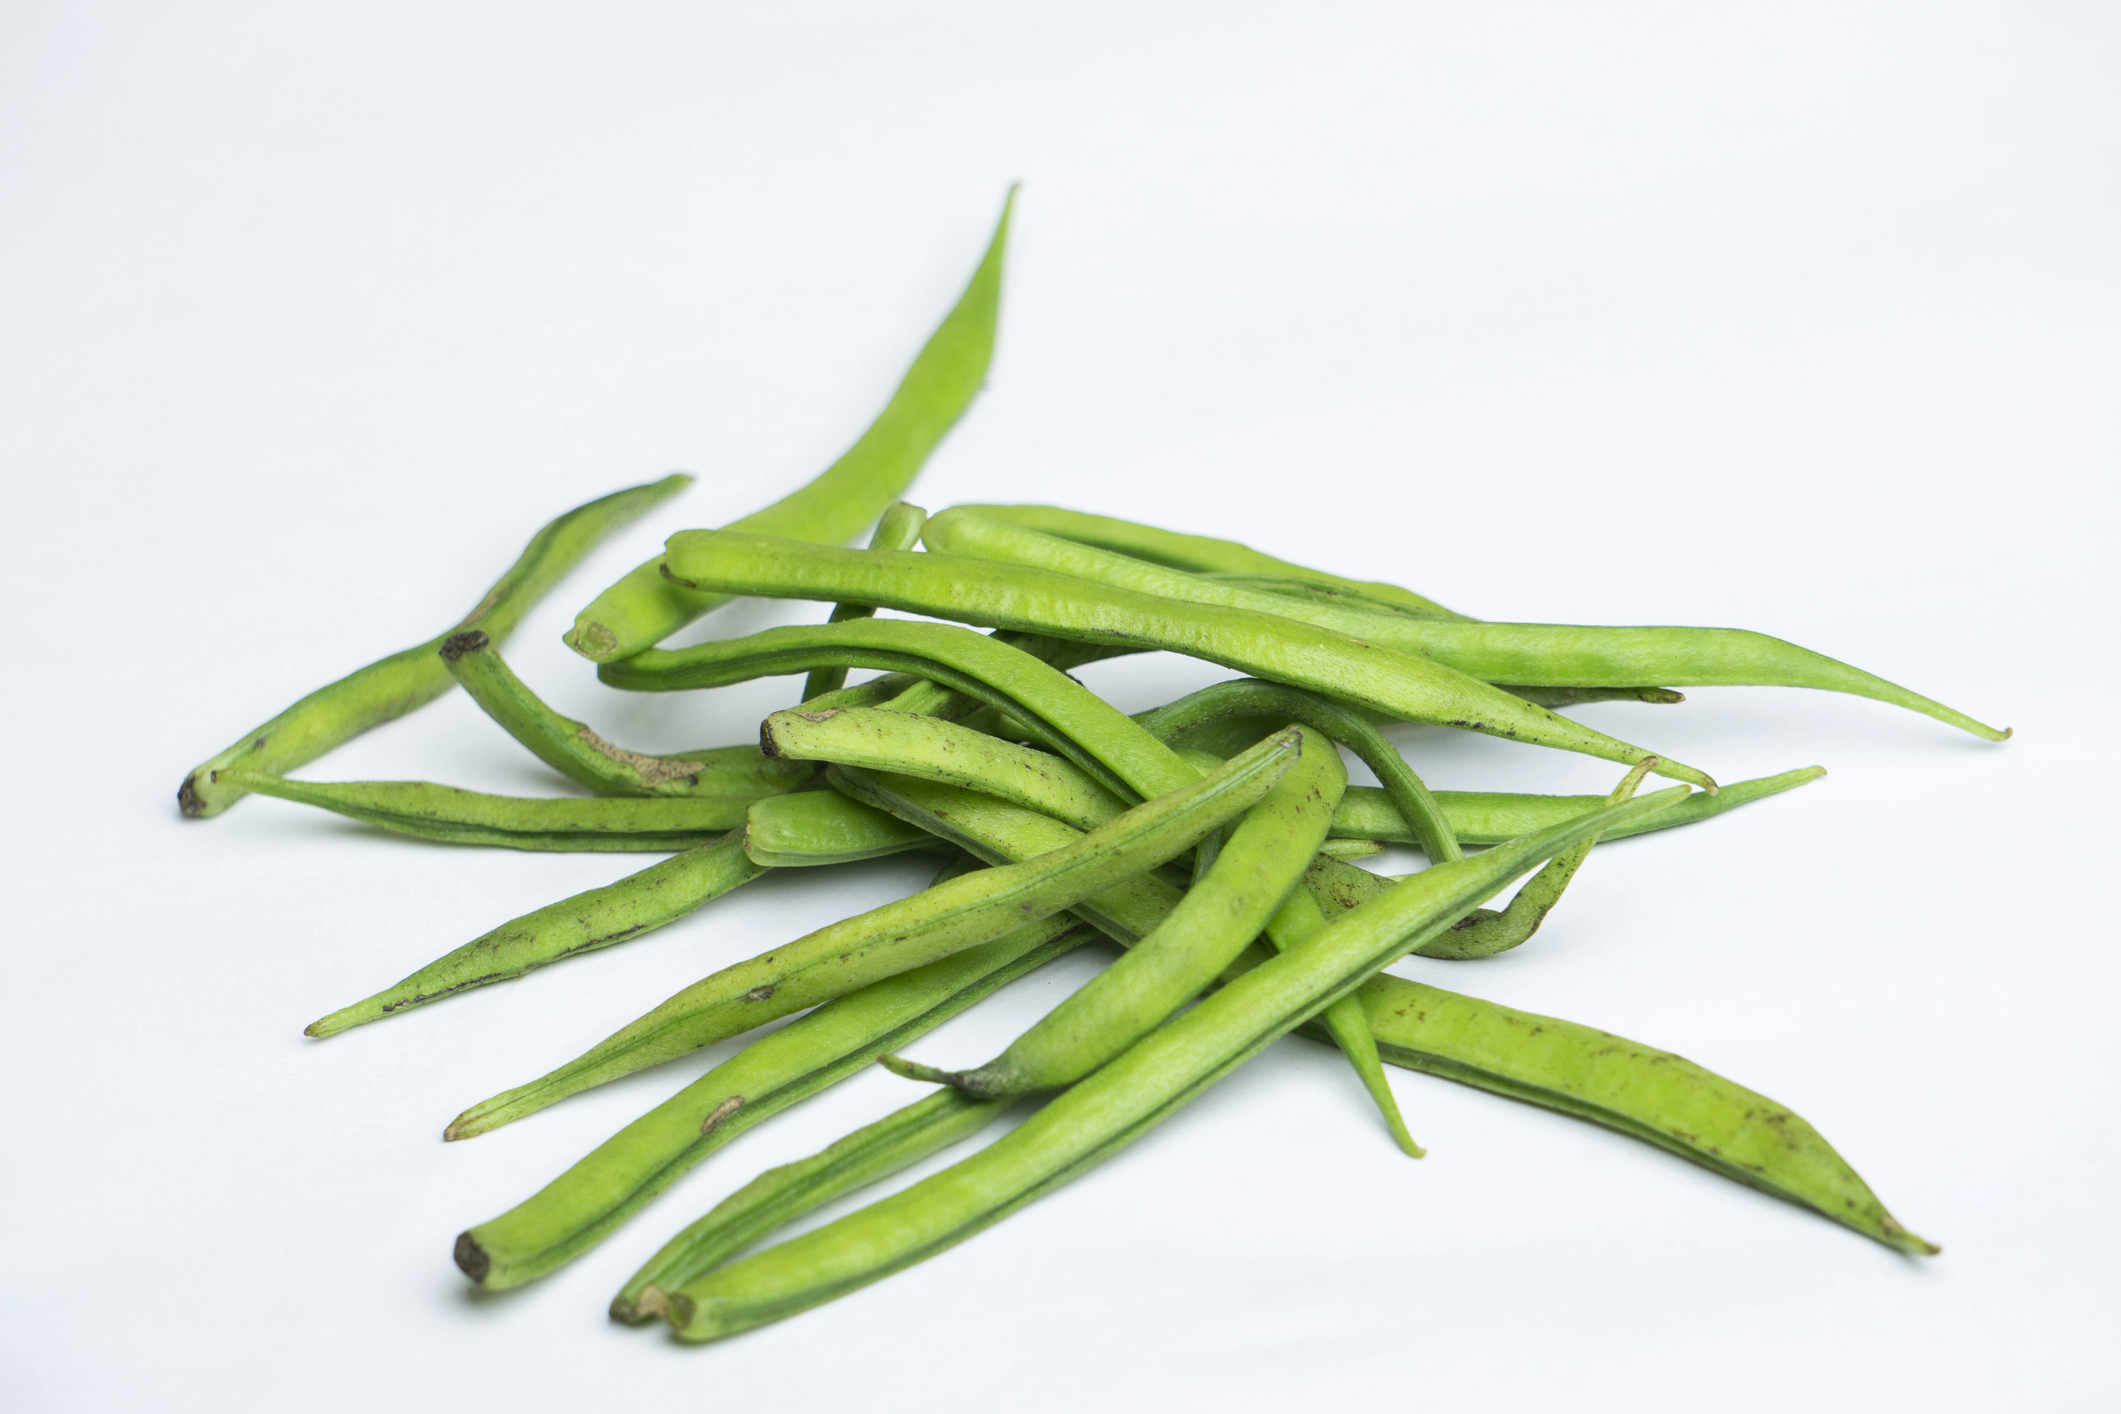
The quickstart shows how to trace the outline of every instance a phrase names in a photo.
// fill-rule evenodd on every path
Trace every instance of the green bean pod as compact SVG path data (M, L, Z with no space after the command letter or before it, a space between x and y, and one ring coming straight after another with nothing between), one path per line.
M1610 824L1671 804L1683 787L1599 811L1539 835L1415 875L1385 897L1340 918L1294 950L1269 960L1208 997L1057 1097L1015 1130L958 1164L824 1227L715 1270L670 1294L671 1320L682 1339L716 1339L802 1311L888 1275L963 1240L1124 1147L1217 1080L1420 941L1546 858Z
M977 555L1024 569L1084 578L1122 592L1166 597L1225 612L1284 616L1325 631L1432 660L1478 680L1527 688L1616 685L1653 681L1681 686L1783 686L1835 691L1878 700L1932 717L1987 740L2002 741L2010 734L1878 676L1779 639L1747 630L1681 627L1619 627L1483 622L1392 613L1375 607L1292 598L1164 568L963 510L951 510L930 518L923 536L931 549L955 555Z
M1176 742L1201 727L1234 718L1253 717L1306 722L1352 752L1377 775L1403 822L1411 828L1432 860L1445 863L1462 856L1451 828L1435 798L1399 752L1360 715L1314 693L1252 678L1212 685L1142 717L1143 727L1161 740Z
M998 1118L1010 1101L977 1099L947 1087L846 1136L814 1155L765 1171L673 1238L631 1278L611 1304L612 1318L635 1323L670 1313L669 1292L697 1279L779 1227L847 1193L879 1181L968 1138Z
M497 640L505 638L532 606L600 540L690 484L691 476L677 474L592 501L551 521L534 536L519 558L457 626L427 642L384 658L306 696L188 774L177 793L181 811L188 818L218 815L246 792L219 777L231 768L282 776L356 735L414 710L448 691L453 684L436 652L451 633L479 627Z
M1142 805L1048 856L951 880L827 927L698 981L573 1060L528 1084L503 1092L464 1111L445 1130L446 1138L467 1138L528 1115L573 1094L766 1023L1042 918L1174 857L1218 824L1257 802L1288 769L1300 747L1295 733L1285 733L1236 758L1222 770Z
M1268 924L1298 884L1324 835L1347 774L1324 734L1302 726L1304 746L1298 761L1271 791L1236 823L1213 863L1156 928L987 1063L971 1070L950 1072L886 1057L883 1063L904 1076L947 1084L979 1099L1015 1096L1064 1087L1116 1056L1208 987Z
M610 743L585 724L555 712L519 680L484 633L474 630L449 636L438 651L450 674L494 721L554 770L599 794L649 796L724 792L731 781L743 778L754 796L770 789L793 790L812 773L792 763L772 761L743 746L667 756L637 753Z
M1311 689L1406 720L1463 729L1631 764L1650 753L1574 722L1437 662L1271 613L1164 598L1026 565L933 552L922 554L847 550L730 531L683 531L667 541L666 571L680 582L772 597L854 600L959 621L1099 643L1164 649L1219 663L1268 680ZM1665 759L1660 773L1714 789L1714 782L1697 770Z
M906 551L917 548L927 512L921 507L900 501L885 509L870 540L869 548ZM847 667L813 669L806 679L800 699L805 702L840 691L845 685ZM827 621L834 623L874 616L875 605L839 604L832 609Z
M772 867L807 867L850 862L936 846L937 838L882 811L863 806L829 789L763 798L754 802L745 820L744 851L757 864Z
M527 798L493 795L425 782L309 782L232 769L222 774L247 792L276 797L330 811L396 833L439 842L545 852L661 852L689 849L742 824L754 796L694 796L652 799L624 798Z
M732 529L838 544L858 534L898 499L983 385L991 359L999 307L1003 256L1016 192L1012 186L986 252L959 300L928 340L883 411L848 451L811 482L774 504L732 523ZM564 640L582 655L600 663L620 660L654 645L731 597L694 591L664 579L658 560L644 563L600 594L577 618Z
M1713 1170L1807 1207L1902 1251L1934 1250L1897 1226L1856 1174L1809 1125L1783 1107L1676 1056L1569 1022L1527 1013L1383 973L1368 980L1357 994L1381 1057L1391 1064L1459 1081L1608 1127L1660 1146ZM826 775L838 789L862 789L871 803L911 818L925 813L932 827L983 858L1000 861L1048 850L1071 837L1067 826L1043 815L937 783L832 768ZM1178 903L1179 891L1152 875L1078 905L1074 913L1123 945L1144 936ZM1356 875L1374 886L1357 897L1320 895L1334 916L1380 895L1394 882L1354 869L1334 869L1332 875ZM1700 795L1655 813L1608 825L1598 833L1606 840L1645 831L1659 815L1686 811ZM1265 954L1249 949L1232 967L1256 967ZM1331 1039L1328 1027L1312 1021L1302 1029L1316 1039ZM1571 819L1599 807L1599 797L1590 797ZM1426 956L1442 935L1411 950Z
M1283 561L1236 542L1175 532L1113 518L1036 505L977 505L956 506L953 510L998 519L1049 535L1169 568L1207 576L1256 577L1426 617L1462 618L1434 601L1391 583L1351 580Z
M691 1168L752 1126L871 1065L877 1052L904 1045L1005 985L1088 940L1090 931L1057 916L1025 926L995 940L876 983L824 1005L752 1043L628 1125L520 1205L463 1233L456 1242L456 1262L474 1282L490 1289L511 1288L543 1275L596 1245Z
M593 889L525 914L467 943L388 988L312 1023L305 1033L319 1038L466 990L513 979L539 967L635 938L685 916L765 872L742 851L742 831L732 831L712 842L696 846L611 885Z

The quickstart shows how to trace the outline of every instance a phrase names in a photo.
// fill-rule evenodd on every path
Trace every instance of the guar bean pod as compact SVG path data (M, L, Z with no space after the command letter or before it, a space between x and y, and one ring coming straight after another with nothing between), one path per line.
M1194 844L1206 832L1259 800L1294 760L1298 737L1289 732L1269 739L1216 772L1142 805L1045 857L954 879L827 927L698 981L573 1060L529 1083L498 1094L461 1113L444 1132L447 1138L467 1138L527 1115L580 1091L683 1054L996 936L1153 868Z
M517 561L455 628L425 643L383 658L306 696L188 774L177 792L181 811L190 818L215 816L246 793L218 776L231 768L281 776L370 728L415 710L447 691L453 684L436 652L450 634L478 627L496 640L504 638L539 599L601 539L691 483L692 477L680 474L592 501L550 522L534 536Z
M1159 597L1029 566L947 554L846 550L732 531L683 531L667 541L665 568L679 582L734 592L780 597L857 601L969 623L1091 642L1171 650L1293 686L1308 688L1406 720L1448 726L1631 764L1650 754L1429 659L1268 613ZM1714 783L1699 770L1665 759L1659 773L1712 788Z
M983 385L992 356L1002 280L1002 264L1015 193L1012 188L986 252L959 300L926 343L882 412L851 448L814 480L771 506L734 522L732 527L800 539L842 544L878 518L902 493ZM664 579L658 559L644 563L599 595L578 617L565 639L576 651L599 663L619 660L650 647L729 598L691 590Z
M1398 614L1371 607L1289 598L1164 568L962 510L942 512L927 523L925 541L956 556L977 555L1021 568L1084 578L1118 592L1163 597L1225 612L1284 616L1319 630L1420 656L1484 682L1532 687L1603 686L1652 681L1680 686L1733 685L1803 687L1862 696L1918 712L1988 740L2001 741L2011 734L1877 676L1780 639L1747 630L1685 627L1618 627L1484 622ZM1287 682L1286 674L1263 674Z
M593 1247L690 1169L755 1124L872 1065L877 1052L904 1045L1017 978L1088 940L1090 931L1057 916L1017 929L1000 938L868 986L818 1008L755 1041L625 1127L524 1202L460 1235L455 1246L458 1263L473 1281L492 1289L513 1287L545 1274Z
M917 548L926 513L923 508L899 500L885 509L870 540L869 549L910 550ZM848 668L816 668L808 675L800 696L804 702L836 692L844 688ZM839 604L832 609L827 621L833 623L874 616L875 605Z
M1598 830L1673 803L1682 787L1595 812L1536 836L1415 875L1386 896L1335 921L1298 947L1237 978L1058 1096L1015 1130L963 1161L838 1221L711 1272L667 1295L671 1322L685 1340L715 1339L796 1313L888 1275L963 1240L1124 1147L1224 1075L1435 931L1548 857Z

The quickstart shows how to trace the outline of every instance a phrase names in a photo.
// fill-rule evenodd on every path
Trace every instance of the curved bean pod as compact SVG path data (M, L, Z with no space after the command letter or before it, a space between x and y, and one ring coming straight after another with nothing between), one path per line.
M793 790L813 773L792 763L773 761L743 746L665 756L633 752L609 742L585 724L557 713L538 697L511 671L485 632L474 630L449 636L438 651L450 675L496 723L555 771L602 795L683 795L701 791L723 793L728 781L740 779L768 789Z
M743 853L741 831L732 831L717 840L687 850L613 884L581 893L514 919L465 944L386 989L310 1024L305 1034L322 1037L463 991L512 979L549 963L632 939L685 916L765 872Z
M1007 521L1046 534L1169 568L1205 575L1256 576L1302 586L1422 616L1461 617L1426 597L1389 583L1350 580L1279 560L1240 543L1164 530L1118 519L1038 505L997 505L973 504L951 509Z
M936 846L937 838L882 811L866 807L830 789L763 798L753 803L744 823L744 851L754 862L766 867L808 867L850 862Z
M1270 739L1217 772L1142 805L1066 847L1039 859L956 878L822 929L704 978L549 1074L474 1105L450 1123L444 1137L465 1139L526 1116L572 1094L707 1045L994 937L1155 867L1194 844L1203 834L1260 799L1289 767L1299 746L1290 732Z
M984 383L993 350L1002 278L1002 263L1015 195L1012 186L985 254L959 300L928 340L882 412L848 451L811 482L769 507L734 522L733 529L839 544L859 533L900 496ZM621 659L654 645L694 619L728 601L729 596L693 591L665 580L658 561L648 561L605 590L583 610L564 640L578 652L599 663Z
M216 816L246 792L217 778L232 767L281 776L370 728L415 710L447 691L453 684L435 652L450 633L480 627L496 639L504 638L539 599L601 539L691 483L690 475L677 474L589 502L550 522L534 536L515 564L499 579L460 624L436 638L373 663L306 696L188 774L177 793L181 811L187 818Z
M492 1290L513 1287L547 1273L594 1246L686 1172L747 1129L791 1105L869 1067L878 1051L907 1043L1019 977L1088 940L1090 931L1054 917L848 994L760 1038L621 1130L522 1204L461 1234L455 1246L457 1263L473 1281Z
M959 621L1103 643L1171 650L1289 685L1310 688L1402 719L1459 728L1631 764L1650 753L1548 711L1440 663L1269 613L1163 598L1025 565L945 554L845 550L730 531L683 531L667 541L666 572L680 582L766 596L855 600ZM1715 784L1698 770L1666 760L1659 772L1713 789Z
M1862 696L1914 711L1991 741L2007 739L2010 730L1990 727L1959 711L1860 669L1779 639L1747 630L1679 627L1621 627L1481 622L1459 619L1421 618L1369 607L1290 598L1164 568L968 512L952 510L930 518L923 536L932 549L1092 580L1124 592L1159 595L1225 611L1281 615L1324 630L1431 659L1481 681L1531 688L1659 682L1682 686L1732 685L1803 687Z
M882 1180L969 1137L998 1118L1011 1101L979 1100L948 1087L847 1135L814 1155L765 1171L668 1242L628 1282L611 1304L612 1318L633 1323L669 1314L669 1292L697 1279L776 1229L847 1193Z
M493 795L424 782L309 782L232 769L222 774L247 792L275 797L328 810L392 832L434 841L545 852L662 852L692 848L742 823L754 796L694 796L666 798L527 798Z
M1424 938L1549 856L1597 829L1672 803L1683 787L1619 805L1474 858L1434 867L1403 882L1391 894L1337 920L1295 949L1235 979L1054 1099L1015 1130L955 1166L822 1228L718 1269L670 1294L671 1320L682 1339L715 1339L799 1312L869 1283L954 1245L1124 1147L1210 1085Z
M1207 871L1154 930L1010 1044L998 1057L974 1069L952 1073L884 1056L883 1063L903 1076L943 1083L983 1100L1065 1087L1117 1055L1211 985L1284 904L1323 838L1347 774L1336 751L1317 728L1301 727L1304 743L1298 760L1267 795L1238 821Z
M904 551L917 549L926 514L923 508L899 500L884 510L867 548ZM841 690L845 685L847 668L817 668L811 671L802 689L801 700L805 702ZM874 616L875 606L840 604L834 607L827 621L834 623Z

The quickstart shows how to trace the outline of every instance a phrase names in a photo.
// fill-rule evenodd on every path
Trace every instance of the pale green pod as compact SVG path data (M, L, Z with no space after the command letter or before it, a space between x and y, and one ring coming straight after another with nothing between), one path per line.
M937 846L938 841L929 833L828 789L768 797L752 803L744 827L744 851L757 864L772 867L810 867L851 862Z
M992 356L1002 281L1002 263L1015 195L1012 187L984 256L959 300L928 340L883 411L848 451L811 482L774 504L732 523L732 527L772 535L839 544L871 524L901 495L983 385ZM600 663L621 660L653 645L727 600L730 596L697 592L666 580L656 559L643 564L599 595L579 616L564 640L578 652Z
M496 640L503 639L554 584L602 539L693 482L690 476L678 474L589 502L550 522L534 536L520 557L458 625L433 639L382 659L309 694L188 774L177 795L184 816L213 817L245 793L217 777L230 768L281 776L356 735L419 708L450 689L452 682L436 651L450 634L478 627Z
M869 549L912 550L917 548L927 512L920 507L900 500L885 509L872 535ZM815 668L807 677L800 698L804 702L838 692L844 687L848 668ZM839 604L834 607L826 621L834 623L874 616L875 605Z

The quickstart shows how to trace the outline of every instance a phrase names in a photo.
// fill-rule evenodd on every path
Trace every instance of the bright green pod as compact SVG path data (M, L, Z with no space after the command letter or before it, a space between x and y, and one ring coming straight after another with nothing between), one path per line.
M599 675L607 684L629 690L666 691L719 686L837 663L913 674L925 680L891 701L890 710L911 711L913 702L932 707L940 690L955 691L1031 724L1107 790L1144 799L1166 793L1196 778L1199 773L1112 705L1027 649L954 625L875 618L833 624L772 629L742 638L707 642L677 650L649 650L624 661L600 666Z
M885 510L871 537L869 548L906 551L918 548L921 531L926 519L925 509L899 500ZM848 668L814 668L806 679L801 696L803 702L838 692L844 687ZM827 621L834 623L874 616L875 605L839 604L832 609Z
M847 541L877 519L902 493L984 384L993 349L1002 281L1002 264L1015 194L1012 186L987 250L961 297L924 346L883 411L848 451L811 482L774 504L732 523L732 529L837 544ZM656 559L631 571L585 607L564 640L576 651L599 663L620 660L652 646L731 597L695 591L666 580Z
M464 1139L526 1116L573 1094L737 1034L1007 932L1163 863L1263 796L1295 759L1299 739L1291 732L1269 739L1216 772L1138 807L1043 858L959 877L835 924L706 977L548 1075L474 1105L451 1122L444 1137Z
M1550 856L1609 824L1671 804L1686 792L1677 788L1601 811L1470 859L1436 866L1403 882L1389 895L1336 920L1304 943L1232 981L1054 1099L1018 1128L957 1165L824 1227L713 1271L669 1295L671 1322L684 1340L715 1339L795 1314L922 1260L974 1234L1124 1147L1251 1056L1362 983L1368 976Z
M464 621L430 641L381 659L303 698L188 774L177 795L184 816L216 816L246 792L218 776L231 768L281 776L364 731L419 708L449 690L453 683L436 652L449 634L477 627L500 641L544 594L603 538L690 484L693 478L680 474L592 501L555 519L536 534L514 565L493 585Z
M493 795L425 782L309 782L232 769L222 774L246 791L317 807L396 833L434 841L546 852L661 852L693 848L741 824L754 797L697 795L668 798L527 798Z
M1448 1078L1599 1124L1650 1142L1709 1168L1809 1208L1902 1251L1934 1250L1898 1227L1852 1169L1810 1126L1779 1104L1675 1056L1577 1024L1539 1016L1385 974L1372 977L1357 994L1380 1055L1391 1064ZM908 778L834 770L827 777L841 790L860 776L871 802L912 818L926 813L936 829L983 858L998 861L1054 848L1071 834L1059 821L965 791ZM1076 908L1076 914L1124 946L1150 932L1178 901L1179 890L1150 875ZM1367 886L1359 896L1320 894L1328 913L1335 916L1382 894L1395 882L1355 869L1327 869L1314 863L1310 876L1359 876ZM1608 840L1653 829L1660 816L1685 812L1703 799L1699 794L1657 812L1606 825L1600 836ZM1329 1027L1313 1021L1303 1029L1316 1039L1330 1039ZM1234 967L1256 966L1265 953L1248 949ZM1446 940L1441 933L1411 950L1421 956ZM1571 819L1599 808L1599 797L1589 797Z
M850 862L936 846L938 841L927 832L827 789L769 797L754 802L744 822L744 851L754 862L767 867L809 867Z
M1371 602L1423 616L1452 618L1460 616L1429 599L1394 584L1348 579L1283 561L1236 542L1175 532L1113 518L1036 505L965 505L951 509L999 519L1049 535L1174 569L1205 575L1255 576Z
M1310 689L1405 720L1458 728L1630 764L1650 754L1430 659L1269 613L1161 597L1031 566L936 552L921 554L849 550L732 531L683 531L667 541L666 571L679 581L729 592L781 597L859 601L960 622L1100 643L1171 650L1273 681ZM1664 758L1659 773L1714 789L1714 782L1695 769Z
M761 726L761 750L770 757L805 762L824 762L912 774L980 791L1053 816L1085 831L1107 822L1126 809L1123 802L1065 760L936 718L878 709L829 709L815 712L807 708L770 714Z
M305 1034L322 1037L473 988L513 979L541 966L632 939L687 915L765 872L743 853L741 831L732 831L717 840L687 850L613 884L579 894L521 916L465 944L386 989L310 1024Z
M1926 715L1988 740L2001 741L2011 734L1863 670L1770 636L1746 630L1684 627L1622 627L1484 622L1412 616L1363 605L1293 598L1160 567L961 509L931 517L923 537L933 550L1087 579L1119 591L1183 601L1205 609L1283 616L1322 630L1431 660L1480 681L1534 688L1633 684L1648 681L1685 686L1781 686L1833 691L1866 697Z
M451 676L495 722L554 770L599 794L639 796L729 792L738 781L737 793L759 794L798 788L812 773L797 764L772 760L745 746L666 755L639 754L609 742L585 724L557 713L539 698L511 671L486 633L474 630L449 636L438 651Z
M1377 774L1405 826L1410 826L1432 860L1445 863L1462 856L1451 828L1430 791L1400 753L1361 715L1314 693L1254 679L1241 679L1204 688L1140 718L1145 731L1174 744L1201 728L1235 718L1257 717L1305 722L1348 749Z
M1301 879L1324 835L1347 777L1339 755L1322 733L1304 726L1301 756L1271 791L1233 826L1212 864L1157 927L983 1066L954 1073L886 1057L883 1063L904 1076L947 1084L977 1098L1016 1096L1065 1087L1116 1056L1206 989L1266 926Z
M812 1156L765 1171L668 1242L627 1283L610 1305L612 1318L633 1323L669 1314L668 1292L702 1276L778 1228L847 1193L882 1180L969 1137L999 1118L1009 1100L979 1100L947 1087L848 1135Z
M691 1168L752 1126L871 1065L877 1052L908 1043L1007 984L1086 941L1091 933L1058 916L1023 927L993 941L881 981L818 1008L755 1041L625 1127L522 1204L459 1235L455 1250L457 1263L473 1281L491 1290L514 1287L545 1274L596 1245Z

